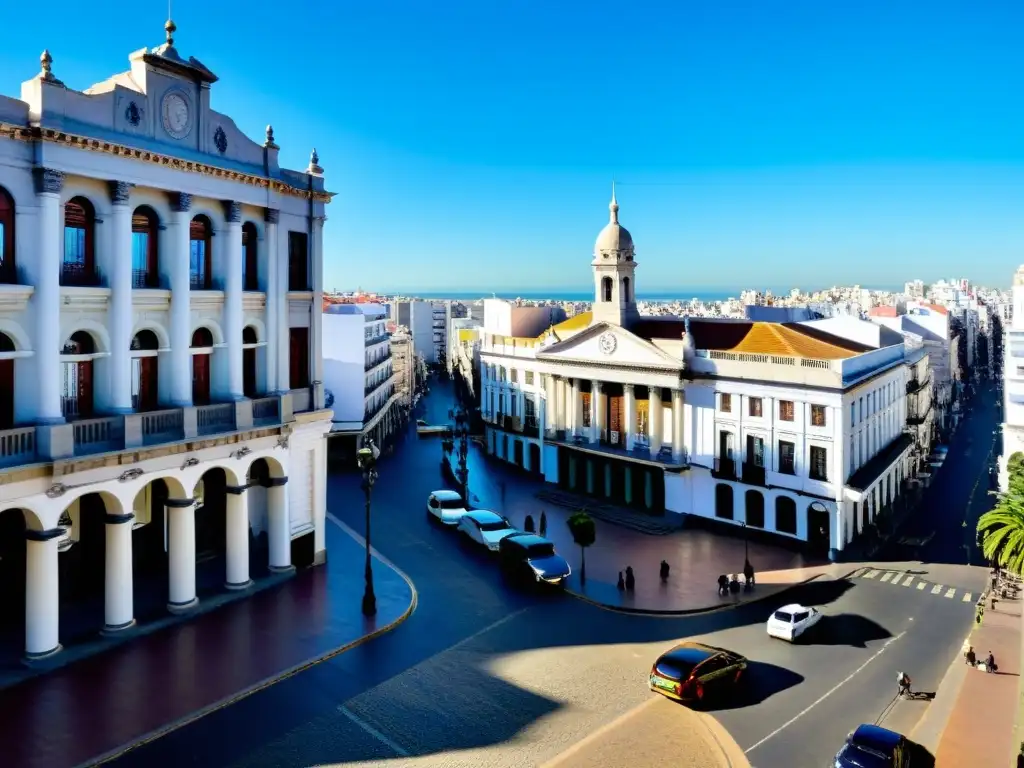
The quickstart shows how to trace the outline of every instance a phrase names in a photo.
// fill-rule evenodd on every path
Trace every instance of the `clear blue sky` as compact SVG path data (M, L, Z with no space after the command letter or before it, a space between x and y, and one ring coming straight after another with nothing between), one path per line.
M1005 285L1024 258L1024 50L1024 5L1019 0L843 3L820 0L717 0L674 2L415 0L311 2L174 0L179 51L199 58L222 78L213 88L213 103L255 139L273 122L285 165L302 168L316 145L334 197L325 234L326 288L527 290L588 288L593 239L606 221L610 179L618 179L621 219L637 242L638 291L808 287L845 283L888 286L916 277L965 276L982 283ZM51 49L55 74L80 89L124 69L129 51L161 43L165 3L94 0L85 13L80 3L52 0L42 14L34 4L10 4L0 28L0 91L13 95L37 70L41 48Z

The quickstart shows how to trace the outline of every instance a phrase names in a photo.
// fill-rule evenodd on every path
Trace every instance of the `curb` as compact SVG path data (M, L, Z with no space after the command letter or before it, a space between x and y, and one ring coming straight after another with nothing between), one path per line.
M567 594L583 602L608 611L628 615L668 618L689 616L701 614L708 614L731 610L779 596L793 589L803 586L820 578L827 574L816 574L798 582L795 582L776 592L752 598L741 602L687 609L668 609L664 610L637 608L625 606L616 606L604 603L569 589L564 590ZM843 575L835 576L833 580L838 581L850 578L855 573L862 569L856 568Z
M412 580L399 568L371 547L371 552L377 560L397 573L407 584L411 591L411 600L405 611L390 623L339 647L308 659L281 672L270 676L244 689L141 736L136 740L79 764L78 768L87 768L104 764L119 758L133 750L157 740L177 730L238 702L323 662L355 648L395 629L410 617L418 605L418 593ZM328 511L327 517L349 535L359 540L366 541Z

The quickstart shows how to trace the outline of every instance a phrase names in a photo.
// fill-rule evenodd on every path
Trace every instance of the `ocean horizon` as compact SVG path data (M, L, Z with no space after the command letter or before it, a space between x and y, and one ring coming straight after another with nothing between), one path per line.
M518 292L510 291L486 292L464 291L380 291L384 295L392 295L430 300L476 301L487 298L496 298L508 300L522 299L530 301L587 302L593 301L593 291L578 291L553 290L549 291L528 291ZM658 302L687 301L691 299L697 299L705 302L725 300L731 298L739 298L739 291L726 291L699 290L690 292L672 291L654 293L638 293L636 297L637 301Z

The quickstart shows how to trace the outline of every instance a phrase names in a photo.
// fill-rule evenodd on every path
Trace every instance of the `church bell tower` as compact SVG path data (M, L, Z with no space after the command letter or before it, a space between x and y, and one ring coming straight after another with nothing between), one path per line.
M609 208L609 222L601 231L596 241L592 265L595 287L595 293L592 312L593 323L604 322L625 327L640 316L636 306L634 276L636 264L634 260L634 247L631 235L618 221L619 206L616 199L614 183Z

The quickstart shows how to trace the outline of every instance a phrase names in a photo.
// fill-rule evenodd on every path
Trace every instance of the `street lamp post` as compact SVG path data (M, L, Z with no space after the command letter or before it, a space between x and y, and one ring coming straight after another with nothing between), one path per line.
M379 450L371 441L368 447L364 447L357 452L358 467L363 471L362 486L365 498L365 567L364 571L365 583L364 594L362 600L362 613L366 616L374 616L376 612L376 600L374 590L371 557L371 499L372 489L378 477L376 466L376 461L379 455Z
M459 464L457 472L457 479L462 488L463 498L468 504L469 500L468 481L468 446L469 416L465 409L461 407L455 412L455 426L456 434L459 439L458 456Z
M747 523L744 521L740 523L743 532L745 561L744 562L745 567L749 561L747 527Z

